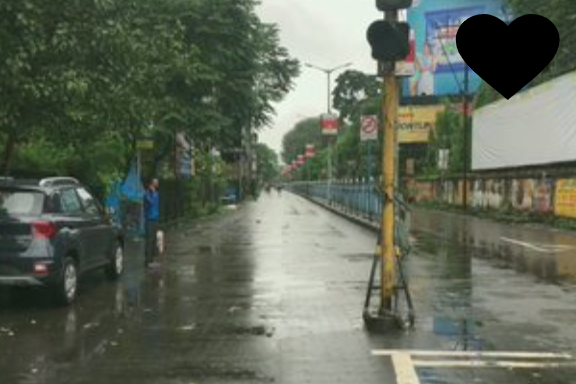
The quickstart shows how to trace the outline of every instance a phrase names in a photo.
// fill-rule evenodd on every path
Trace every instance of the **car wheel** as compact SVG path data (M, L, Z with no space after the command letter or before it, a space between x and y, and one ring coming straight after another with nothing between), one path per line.
M117 279L122 275L124 268L124 250L122 244L118 243L115 250L112 261L106 268L106 273L109 278L113 280Z
M76 298L78 286L78 271L76 263L72 258L68 257L64 262L62 272L59 280L54 288L55 298L58 304L66 306L71 304Z

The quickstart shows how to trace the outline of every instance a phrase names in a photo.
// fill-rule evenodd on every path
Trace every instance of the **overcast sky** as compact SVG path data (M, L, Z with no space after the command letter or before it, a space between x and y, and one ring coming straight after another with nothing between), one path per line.
M275 23L279 25L282 44L289 50L292 56L300 60L302 64L307 62L325 68L333 67L349 62L353 62L352 69L373 73L377 64L371 59L370 48L366 40L366 31L371 22L383 16L376 9L374 0L263 0L258 12L263 21ZM260 134L260 140L280 153L282 136L293 127L296 122L306 117L317 116L326 111L327 105L326 74L303 66L301 76L295 81L296 87L283 102L277 105L277 116L272 128L263 130Z

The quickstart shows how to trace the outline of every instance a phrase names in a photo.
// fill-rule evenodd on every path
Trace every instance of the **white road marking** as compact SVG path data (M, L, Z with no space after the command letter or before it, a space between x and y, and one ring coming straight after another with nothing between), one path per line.
M538 252L545 253L550 253L555 252L535 245L531 243L519 240L503 237L499 237L502 241L517 245L522 246L526 248L531 249Z
M390 356L395 371L397 384L421 384L416 369L417 367L436 368L491 368L524 369L571 368L576 368L576 362L571 354L565 353L540 352L468 351L450 351L442 350L438 351L426 350L372 350L372 356ZM425 360L414 360L413 357L419 357Z
M572 368L576 367L576 363L558 362L543 362L511 361L504 361L463 360L446 360L442 361L418 360L413 360L413 364L415 367L438 368L511 368L534 369L565 368Z
M551 250L558 251L566 251L574 249L574 247L569 245L561 244L550 244L534 243L538 246L546 248Z
M416 371L410 354L405 352L399 352L391 355L392 361L396 375L396 380L397 384L420 384L420 381Z
M415 357L460 357L464 358L468 357L487 358L503 357L506 358L518 358L541 359L571 359L574 357L570 354L566 353L536 352L489 351L453 351L441 350L437 351L425 350L372 350L372 356L390 356L399 353L405 353Z

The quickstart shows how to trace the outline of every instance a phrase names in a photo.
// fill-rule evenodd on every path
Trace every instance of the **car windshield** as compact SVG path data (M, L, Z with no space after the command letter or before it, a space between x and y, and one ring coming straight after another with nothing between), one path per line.
M9 190L0 190L0 215L5 216L39 215L42 211L44 200L44 196L42 193L33 191Z

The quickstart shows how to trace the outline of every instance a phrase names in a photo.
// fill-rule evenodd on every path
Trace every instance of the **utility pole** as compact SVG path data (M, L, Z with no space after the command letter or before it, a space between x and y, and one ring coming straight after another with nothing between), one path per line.
M468 173L469 161L468 163L469 155L469 120L468 116L469 102L468 94L469 96L469 67L465 63L464 75L463 106L463 127L464 131L463 135L464 141L462 148L463 164L463 207L466 212L468 205Z
M382 217L381 234L383 241L383 255L381 275L382 288L381 291L381 309L386 310L391 310L392 306L393 285L395 278L394 273L396 259L394 242L395 222L395 218L394 197L396 192L395 179L396 161L395 157L396 153L396 131L395 127L399 100L399 90L398 83L393 70L394 66L392 65L385 69L383 89L384 98L383 99L382 111L384 116L384 149L382 153L383 186L384 196L384 212ZM396 21L397 17L397 11L386 12L386 19L392 21Z
M380 278L380 305L376 317L369 320L378 322L383 325L395 318L394 301L396 285L398 281L396 274L397 262L395 231L396 226L395 201L397 182L397 143L396 126L400 95L400 90L395 71L395 63L407 57L409 53L409 27L407 23L399 21L399 10L411 7L411 0L376 0L376 7L384 13L384 19L374 22L369 28L367 34L368 41L372 48L372 55L379 63L380 70L383 77L383 96L381 110L383 118L384 142L382 153L382 172L383 210L381 220L381 226L379 250ZM374 263L373 270L373 276L376 271ZM371 277L370 288L372 283L373 277Z
M326 74L327 78L327 113L329 117L332 113L332 109L331 106L332 102L331 97L331 76L334 72L351 66L353 63L349 62L332 68L325 68L308 63L304 63L306 67L318 70ZM328 179L328 188L329 202L331 203L332 199L331 197L331 193L333 177L333 145L337 138L327 137L328 151L327 167Z

